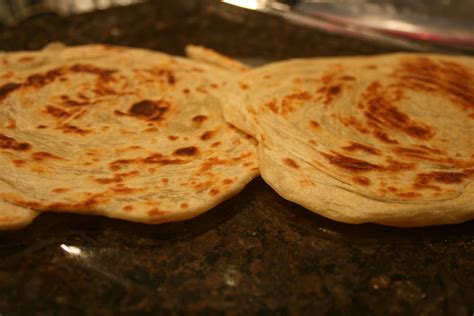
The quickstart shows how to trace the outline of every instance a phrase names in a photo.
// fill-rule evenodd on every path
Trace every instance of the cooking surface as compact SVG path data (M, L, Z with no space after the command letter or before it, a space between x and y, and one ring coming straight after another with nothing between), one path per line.
M397 229L374 225L347 225L327 220L279 197L258 177L238 195L204 215L186 222L152 226L97 217L66 214L42 214L31 226L19 231L0 233L0 315L33 314L96 314L176 312L199 312L204 315L225 311L235 313L275 312L279 314L310 314L315 311L328 314L434 314L465 315L474 312L474 222L457 225L416 229ZM201 44L254 63L293 57L368 54L396 51L396 48L323 33L289 24L280 19L212 2L182 0L140 4L129 8L118 8L66 18L49 15L35 17L14 28L0 29L0 50L38 49L52 41L61 41L67 44L105 43L144 47L182 55L185 43Z

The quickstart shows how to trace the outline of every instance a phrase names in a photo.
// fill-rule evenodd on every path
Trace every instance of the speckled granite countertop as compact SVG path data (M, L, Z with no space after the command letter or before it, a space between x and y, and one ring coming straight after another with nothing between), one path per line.
M204 215L187 222L150 226L96 217L59 214L43 214L28 228L14 232L0 233L0 315L153 314L185 313L208 314L333 314L468 315L474 311L474 222L451 226L415 229L396 229L373 225L345 225L325 219L282 199L258 177L240 194ZM0 29L0 50L37 49L52 41L76 44L99 42L144 47L182 55L185 43L203 44L230 55L252 60L274 60L292 57L334 55L374 54L398 49L328 34L288 24L283 20L211 2L175 0L161 1L66 18L46 15L31 19L14 28Z

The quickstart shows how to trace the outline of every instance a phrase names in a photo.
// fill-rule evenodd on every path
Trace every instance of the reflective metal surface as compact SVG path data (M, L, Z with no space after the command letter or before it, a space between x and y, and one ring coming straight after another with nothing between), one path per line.
M144 1L142 0L0 0L0 22L7 24L12 25L17 23L32 16L44 13L54 12L60 15L64 15L77 14L97 10L101 10L116 6L125 6Z
M297 23L331 32L388 42L420 50L433 50L432 45L448 47L455 47L474 50L474 0L454 1L450 0L418 1L396 0L376 1L372 0L335 0L331 1L319 0L286 1L258 0L223 0L223 2L248 9L261 11L282 16L291 21Z

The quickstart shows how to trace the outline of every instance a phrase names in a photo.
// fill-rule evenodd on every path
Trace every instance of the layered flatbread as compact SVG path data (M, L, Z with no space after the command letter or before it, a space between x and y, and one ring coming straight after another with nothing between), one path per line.
M258 139L261 176L282 196L326 217L348 223L372 222L396 226L419 226L462 222L474 218L474 59L469 57L416 54L393 54L383 56L367 57L307 59L283 61L245 72L232 83L225 109L225 119Z
M258 172L255 140L224 121L221 109L221 91L232 72L212 65L146 50L102 45L67 47L51 47L39 52L3 53L0 58L0 229L17 228L31 222L38 212L51 211L104 215L109 217L147 223L159 223L190 218L207 210L241 190Z

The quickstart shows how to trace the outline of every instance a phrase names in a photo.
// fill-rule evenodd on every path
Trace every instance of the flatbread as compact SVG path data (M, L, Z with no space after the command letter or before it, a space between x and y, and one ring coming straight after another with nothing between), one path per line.
M348 223L371 222L396 226L419 226L454 223L474 219L474 59L470 57L417 54L392 54L383 56L292 60L275 63L243 73L229 88L229 100L224 109L226 120L258 139L261 175L281 196L328 218Z
M0 58L0 229L16 228L28 224L41 211L70 212L101 215L126 220L154 224L191 218L209 209L238 192L252 179L259 174L255 140L224 121L221 109L221 90L226 81L234 73L211 65L146 50L102 45L88 45L65 48L54 46L40 52L3 53Z
M189 44L185 47L186 55L193 60L200 61L206 63L229 70L240 72L248 71L250 67L236 60L223 55L211 49L202 46Z

